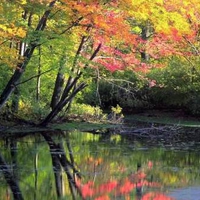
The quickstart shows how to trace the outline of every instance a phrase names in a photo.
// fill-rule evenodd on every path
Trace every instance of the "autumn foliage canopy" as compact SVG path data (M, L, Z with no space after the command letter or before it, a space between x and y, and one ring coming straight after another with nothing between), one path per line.
M82 1L68 0L21 0L13 1L1 0L0 5L1 19L0 30L1 66L5 69L12 69L14 72L2 93L0 99L0 108L4 105L17 86L21 84L20 80L25 71L30 70L34 77L41 76L41 70L34 66L35 60L39 53L38 63L43 57L44 66L54 66L52 70L62 72L62 75L68 74L69 78L62 97L57 94L60 103L55 103L57 109L48 117L48 121L54 118L63 107L68 104L79 91L86 87L85 83L79 84L79 87L71 93L71 89L75 88L84 70L90 67L98 71L104 69L113 72L117 70L130 70L141 73L146 72L153 68L158 68L166 66L169 58L176 56L186 60L190 58L195 58L199 56L199 37L200 7L198 0L181 0L175 1L156 0L152 1L148 0L139 0L135 1L129 0L109 0L86 0ZM39 75L34 74L38 70ZM8 75L12 74L10 70ZM37 87L39 92L39 84Z
M144 71L150 68L161 65L159 61L161 58L174 55L185 56L191 56L196 53L191 51L197 40L199 29L199 3L195 0L163 1L165 0L146 1L142 0L134 1L129 0L121 1L94 1L96 0L75 1L71 0L67 1L34 0L34 1L19 0L14 3L11 1L2 1L0 7L1 13L3 13L0 26L1 58L1 62L13 67L19 58L17 48L10 48L10 46L17 46L20 41L27 41L27 44L33 42L34 37L40 36L40 40L50 40L54 37L58 39L61 34L74 41L74 45L78 44L82 37L87 37L84 42L87 47L82 50L81 55L86 58L90 56L91 48L94 49L101 43L101 49L94 61L93 66L96 67L103 66L112 71L128 68ZM42 30L36 31L36 27L42 11L48 10L51 3L51 14L47 20L46 25L46 29ZM139 56L144 52L150 56L151 62L147 63ZM13 10L10 12L6 11Z

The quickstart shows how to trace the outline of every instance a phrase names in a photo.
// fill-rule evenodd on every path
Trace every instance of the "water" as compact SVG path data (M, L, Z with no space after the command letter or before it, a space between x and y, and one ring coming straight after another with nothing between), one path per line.
M0 199L4 200L9 199L14 199L45 200L67 199L118 200L123 199L127 200L131 199L140 200L196 200L200 199L200 161L198 140L194 141L182 141L178 140L173 143L164 143L146 138L146 139L123 135L105 133L103 134L93 134L79 131L65 132L55 132L37 133L32 136L28 136L21 138L9 139L1 140L0 152Z
M200 200L200 186L192 186L194 187L189 187L185 188L177 189L171 192L170 195L172 197L175 199L180 200Z

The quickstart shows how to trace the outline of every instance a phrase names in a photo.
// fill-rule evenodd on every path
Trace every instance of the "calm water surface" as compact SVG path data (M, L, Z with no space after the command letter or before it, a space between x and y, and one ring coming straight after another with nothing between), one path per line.
M168 200L200 200L200 145L198 141L180 141L173 144L165 144L159 141L153 142L148 139L143 140L132 137L121 136L117 134L110 134L106 133L100 134L93 134L79 131L65 132L57 132L38 133L33 136L28 136L18 139L9 139L1 140L0 152L0 199L5 200L11 199L38 200L74 199L111 200Z

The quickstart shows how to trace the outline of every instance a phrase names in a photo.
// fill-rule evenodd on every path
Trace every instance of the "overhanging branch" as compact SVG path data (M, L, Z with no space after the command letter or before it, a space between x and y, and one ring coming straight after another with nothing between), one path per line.
M42 75L51 71L52 70L54 69L50 69L37 75L31 77L26 80L16 84L14 85L17 86L23 84L29 81Z

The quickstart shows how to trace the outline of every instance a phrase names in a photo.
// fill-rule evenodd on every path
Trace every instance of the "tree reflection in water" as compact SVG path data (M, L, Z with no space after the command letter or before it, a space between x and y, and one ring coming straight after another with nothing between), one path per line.
M163 184L155 175L154 170L155 170L154 165L160 165L160 163L149 159L148 162L134 162L138 159L133 160L130 162L122 160L122 163L118 163L120 158L116 160L108 156L106 161L105 156L106 154L95 156L93 154L89 154L88 151L96 151L94 141L88 142L86 146L82 146L82 140L79 144L76 140L73 141L77 143L74 147L71 143L69 135L65 132L63 133L64 137L56 140L49 132L42 132L41 134L48 146L52 168L51 170L53 175L55 187L51 188L45 188L47 194L50 189L55 189L56 196L45 197L45 199L69 199L68 191L70 191L72 199L95 200L129 199L144 200L173 200L162 192ZM11 165L9 159L2 153L0 156L0 169L12 192L14 200L19 200L28 199L25 189L20 183L22 178L21 175L25 176L24 174L17 172L24 163L20 165L21 159L17 159L18 157L17 141L14 139L10 141L10 151ZM39 159L37 150L33 156L34 162L34 183L31 185L35 188L31 198L35 200L40 200L41 198L38 193L41 189L42 182L38 165ZM84 150L80 148L89 147L83 157L83 155L74 154L74 148L76 148L79 147L82 151ZM132 169L135 165L135 170L133 169L127 171L127 165L131 164L133 162ZM66 192L66 185L69 185L69 190ZM109 148L113 148L113 145L107 144ZM102 146L106 149L106 143ZM117 165L111 163L116 161ZM113 152L109 150L109 155ZM113 170L115 170L115 175L113 175ZM120 176L115 176L118 172ZM49 164L43 161L43 164ZM194 161L191 159L190 164ZM118 156L117 152L114 156ZM84 169L87 173L84 173Z
M68 178L69 187L72 195L73 200L74 199L76 199L77 191L79 195L82 196L81 190L77 186L75 180L76 175L77 177L81 178L79 171L75 168L74 163L73 155L69 145L68 146L67 144L69 155L70 153L70 160L68 160L68 159L65 152L63 147L62 142L56 144L54 140L52 138L48 133L42 133L42 135L45 139L49 146L50 151L51 155L53 168L55 179L55 180L57 195L59 198L64 196L63 191L62 171L62 167ZM69 138L68 139L68 144L69 144Z
M76 175L79 179L81 178L80 174L74 165L74 160L72 152L69 141L69 138L67 138L67 143L68 151L70 156L70 160L69 161L67 157L63 147L62 142L58 143L56 143L53 139L49 134L50 133L41 133L47 143L49 147L51 157L52 161L52 164L55 180L56 191L58 199L62 197L64 197L64 190L62 177L63 175L62 170L66 173L68 180L69 186L73 200L74 198L75 200L78 194L82 198L82 194L80 190L77 186L75 180ZM15 140L11 140L10 143L10 150L12 162L12 169L11 171L10 167L5 161L2 155L0 153L0 169L3 174L5 179L11 190L13 195L14 200L23 200L24 198L19 186L18 181L18 177L16 177L17 167L17 158L16 160L17 154L16 147L17 143ZM38 156L36 153L35 157L35 161L34 165L35 169L35 188L37 191L37 162ZM36 195L36 191L33 199L37 199Z
M151 188L155 187L156 188L162 187L163 186L159 183L151 181L150 183L146 178L147 175L146 175L142 169L140 164L138 164L138 168L136 173L133 173L123 179L117 181L117 180L110 181L97 186L94 185L96 184L92 181L88 181L85 185L79 180L76 181L78 186L81 190L82 196L86 199L103 200L107 200L116 199L124 197L127 200L131 199L134 197L129 194L134 190L135 190L135 194L134 199L139 200L172 200L173 198L167 196L163 193L159 192L147 192L143 194L143 187ZM109 197L112 196L112 198Z
M5 161L2 155L0 153L0 169L3 174L6 181L8 185L9 185L11 190L13 194L14 199L17 200L22 200L24 199L21 191L19 187L18 181L15 179L15 175L14 175Z
M135 196L137 200L170 200L173 198L168 197L163 194L159 192L148 192L143 194L143 187L162 187L162 185L158 183L151 180L149 182L146 178L147 174L145 174L144 169L141 165L141 163L137 163L137 171L131 174L125 178L120 180L115 180L100 184L101 185L95 185L95 177L91 180L84 184L78 171L75 167L73 152L70 143L69 137L67 137L67 147L69 155L70 160L69 161L64 150L62 142L56 144L50 136L45 133L41 133L47 142L51 153L52 161L54 172L56 187L58 198L63 196L62 178L62 174L61 170L63 168L68 178L69 185L72 196L73 199L77 199L77 194L83 199L108 200L112 196L115 198L124 196L126 199L130 199L129 193L135 190ZM95 166L101 164L101 160L97 159L99 160L94 160L94 174L95 172ZM150 161L148 164L148 169L151 169L153 164Z

